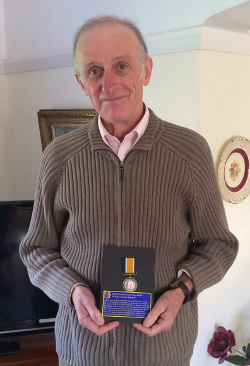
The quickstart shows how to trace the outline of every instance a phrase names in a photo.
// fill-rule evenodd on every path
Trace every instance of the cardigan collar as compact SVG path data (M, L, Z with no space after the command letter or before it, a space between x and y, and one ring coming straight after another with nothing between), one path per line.
M162 127L161 121L154 113L150 108L149 110L150 116L148 125L144 134L135 145L131 150L143 150L148 151L152 149L155 142L158 138L161 133ZM105 144L101 136L98 126L98 115L96 115L92 121L89 126L89 138L92 151L109 151L113 153L111 149Z

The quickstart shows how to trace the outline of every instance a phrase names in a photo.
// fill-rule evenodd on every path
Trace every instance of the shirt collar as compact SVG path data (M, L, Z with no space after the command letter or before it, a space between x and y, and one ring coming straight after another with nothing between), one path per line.
M137 138L135 142L136 143L143 135L148 125L149 119L149 111L146 105L145 106L145 111L144 115L137 125L135 127L133 130L134 131L137 133ZM106 135L110 135L106 129L105 128L101 120L100 114L98 117L98 125L100 133L104 142L107 143L106 139L105 138Z

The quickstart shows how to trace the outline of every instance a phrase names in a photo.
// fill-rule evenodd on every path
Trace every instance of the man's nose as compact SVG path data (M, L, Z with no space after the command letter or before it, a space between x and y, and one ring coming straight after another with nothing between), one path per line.
M107 71L105 70L103 74L102 81L102 91L106 93L110 93L113 91L117 84L117 78L115 74L111 71Z

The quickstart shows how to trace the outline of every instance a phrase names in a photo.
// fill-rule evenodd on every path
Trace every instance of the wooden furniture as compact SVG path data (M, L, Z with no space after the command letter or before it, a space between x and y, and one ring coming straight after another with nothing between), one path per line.
M46 333L26 335L20 336L19 340L20 344L20 353L12 355L0 356L0 365L3 366L58 366L58 357L56 353L55 340L54 332L50 332Z

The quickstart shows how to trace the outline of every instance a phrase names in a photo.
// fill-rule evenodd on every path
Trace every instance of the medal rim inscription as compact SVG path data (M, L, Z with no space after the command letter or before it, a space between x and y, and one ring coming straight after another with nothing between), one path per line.
M130 277L125 278L122 284L123 288L126 292L135 292L138 286L138 284L135 278L134 278L130 276ZM134 284L134 288L131 290L132 289L128 290L127 288L127 284L128 282L132 283L131 282Z

